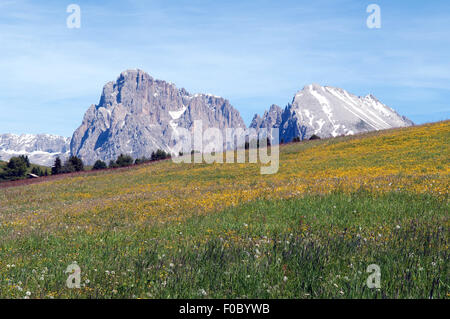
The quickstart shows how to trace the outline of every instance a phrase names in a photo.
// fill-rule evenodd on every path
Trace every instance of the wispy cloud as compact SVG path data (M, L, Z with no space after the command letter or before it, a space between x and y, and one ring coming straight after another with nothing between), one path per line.
M374 93L383 101L408 116L421 113L425 105L429 113L447 111L443 106L450 98L450 61L450 39L449 35L450 5L445 1L416 4L405 1L378 1L382 9L383 24L381 30L368 30L365 25L367 3L359 1L220 1L183 0L175 1L76 1L82 8L82 29L67 29L65 23L67 1L3 1L0 6L0 113L9 115L0 119L0 131L29 132L46 131L68 136L80 124L84 110L91 104L97 102L104 83L114 79L123 69L139 67L149 72L152 76L170 81L193 92L209 92L229 98L241 112L248 123L254 112L261 112L272 103L284 105L290 101L294 93L308 83L314 82L343 87L357 94ZM44 119L60 111L62 105L70 116L61 116L56 126L24 120L13 123L12 119L24 114L41 114ZM418 99L407 99L415 95Z

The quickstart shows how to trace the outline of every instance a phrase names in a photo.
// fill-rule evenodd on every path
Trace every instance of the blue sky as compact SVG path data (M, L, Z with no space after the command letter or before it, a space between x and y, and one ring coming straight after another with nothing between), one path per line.
M291 101L296 92L311 83L341 87L357 95L373 94L386 104L418 123L449 119L450 108L450 1L402 1L320 0L310 1L218 0L104 1L52 1L0 0L0 133L49 133L68 136L80 125L84 113L90 105L98 103L103 84L116 78L124 69L141 68L156 78L167 80L194 93L212 93L229 99L248 124L255 113L261 113L272 104L284 106ZM368 29L366 7L373 2L381 7L382 29ZM81 29L68 29L66 8L71 2L81 6Z

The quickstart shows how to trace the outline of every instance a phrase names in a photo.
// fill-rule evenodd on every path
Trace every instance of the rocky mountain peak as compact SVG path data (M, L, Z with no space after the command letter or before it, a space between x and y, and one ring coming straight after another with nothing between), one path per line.
M98 159L107 160L115 159L120 153L130 154L134 157L150 156L152 152L160 149L171 152L171 135L180 127L191 129L195 120L202 120L204 127L215 127L221 129L229 127L235 128L239 127L246 128L238 111L232 107L228 100L211 94L196 94L192 95L184 89L178 89L174 84L161 80L155 79L142 70L126 70L121 73L115 81L106 83L98 105L92 105L87 111L81 125L74 133L71 144L71 153L80 157L89 164Z
M400 115L392 109L379 101L376 97L371 94L364 97L360 97L350 93L340 88L328 86L322 86L318 84L311 84L306 86L295 94L291 104L288 104L285 110L281 112L278 109L275 114L281 113L281 123L272 125L275 127L280 127L280 138L287 142L296 137L303 139L308 138L314 134L322 137L333 137L341 135L348 135L375 130L379 130L412 125L414 124L408 119ZM258 122L252 122L251 127L262 127L267 124L272 107L264 114L263 119Z

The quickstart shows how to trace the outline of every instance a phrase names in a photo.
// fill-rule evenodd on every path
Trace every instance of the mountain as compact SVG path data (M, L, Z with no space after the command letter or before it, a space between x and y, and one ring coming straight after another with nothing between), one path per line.
M194 120L203 120L203 128L210 127L215 127L222 130L227 127L238 128L246 128L238 111L232 107L226 99L209 94L191 94L184 89L178 89L174 84L153 78L142 70L128 70L121 73L116 81L108 82L104 87L99 103L90 107L85 114L81 125L74 133L70 144L71 153L82 158L85 163L91 164L98 159L109 160L117 158L121 153L128 154L135 158L146 156L150 156L152 151L160 149L170 152L174 142L170 139L179 126L192 131Z
M258 129L267 126L280 128L280 140L288 142L297 136L305 140L314 134L323 138L328 137L335 137L341 135L350 135L358 133L413 125L413 122L382 103L371 94L364 97L359 97L339 88L312 84L305 87L295 95L291 103L281 113L279 108L272 106L269 111L265 113L263 117L255 116L250 127Z
M26 155L30 158L30 162L41 165L49 166L53 165L55 159L58 155L63 159L69 156L70 138L60 136L45 134L40 134L36 135L28 134L17 135L13 134L0 134L0 160L7 161L13 156Z
M251 128L270 128L272 127L279 128L282 122L282 118L283 110L277 105L272 105L269 110L270 111L265 111L265 112L262 118L257 114L256 113L250 125Z

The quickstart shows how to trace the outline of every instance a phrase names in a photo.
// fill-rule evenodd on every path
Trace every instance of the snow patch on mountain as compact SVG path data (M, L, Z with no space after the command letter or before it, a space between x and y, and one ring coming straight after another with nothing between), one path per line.
M282 121L273 126L267 117L270 113L266 112L262 118L256 115L250 126L254 128L273 127L280 127L280 139L288 142L297 137L304 139L308 138L314 134L323 138L344 135L350 135L365 132L413 125L413 122L382 103L371 94L361 97L357 96L339 88L313 84L305 86L301 91L296 93L292 101L283 111L279 111Z
M28 156L32 163L41 165L50 166L54 163L55 158L58 156L65 160L70 154L70 138L55 135L45 134L24 134L20 135L12 134L0 134L0 160L7 161L12 157L23 155Z

